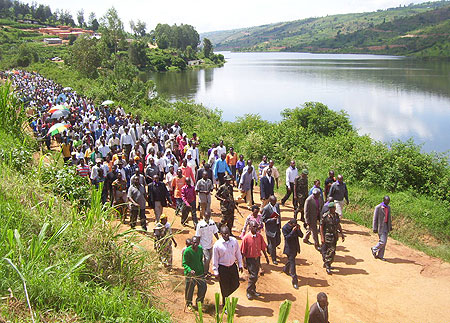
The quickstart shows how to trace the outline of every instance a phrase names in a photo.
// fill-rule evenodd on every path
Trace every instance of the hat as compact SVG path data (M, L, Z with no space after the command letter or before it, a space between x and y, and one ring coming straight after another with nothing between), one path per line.
M231 176L228 174L226 176L225 174L224 180L232 180Z
M161 214L160 219L160 220L165 219L167 219L167 215L165 214Z
M307 169L303 169L302 172L302 174L308 175L308 173L309 173Z
M175 135L174 134L170 134L169 137L169 139L172 139L170 140L175 139Z
M102 158L97 158L95 159L96 163L102 162Z
M321 193L320 192L320 190L318 188L314 188L312 192L313 195Z
M134 159L136 161L140 160L140 157L139 156L135 156Z
M71 154L72 156L77 154L75 151L73 152L71 152Z
M335 203L333 202L329 202L328 205L329 208L335 208Z

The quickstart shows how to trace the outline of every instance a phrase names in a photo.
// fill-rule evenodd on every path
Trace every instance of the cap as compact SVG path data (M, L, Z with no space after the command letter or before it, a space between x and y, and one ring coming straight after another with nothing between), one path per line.
M302 174L308 175L308 173L309 173L307 169L303 169L302 172Z
M224 177L224 180L232 180L231 176L228 174Z
M102 162L102 159L101 158L97 158L95 159L96 163Z
M329 202L328 205L329 208L335 208L335 203L333 202Z
M318 188L314 188L312 192L313 195L321 193L320 192L320 190Z

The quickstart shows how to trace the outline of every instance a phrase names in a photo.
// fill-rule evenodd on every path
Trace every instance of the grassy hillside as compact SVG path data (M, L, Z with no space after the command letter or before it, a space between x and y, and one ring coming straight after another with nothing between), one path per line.
M448 25L450 1L439 1L404 7L393 8L374 12L337 15L286 22L234 30L206 33L201 36L210 39L218 50L261 51L297 51L320 52L353 52L403 54L409 54L424 51L422 55L441 56L450 56L449 52L444 50L448 47Z

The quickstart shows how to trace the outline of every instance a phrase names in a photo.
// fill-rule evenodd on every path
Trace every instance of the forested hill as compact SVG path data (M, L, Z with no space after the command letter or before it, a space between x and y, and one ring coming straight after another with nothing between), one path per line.
M211 40L217 50L252 51L291 51L314 52L349 53L392 54L397 55L410 55L426 57L450 57L450 0L411 5L372 12L335 15L317 18L310 18L294 21L233 30L204 33L200 37L206 37Z

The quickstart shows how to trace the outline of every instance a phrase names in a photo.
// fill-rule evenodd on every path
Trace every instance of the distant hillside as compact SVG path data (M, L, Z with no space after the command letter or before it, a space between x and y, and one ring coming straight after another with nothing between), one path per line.
M284 22L254 27L205 33L200 36L211 40L217 50L250 51L285 51L371 53L402 55L433 56L450 57L449 40L450 1L446 0L394 8L366 13L346 14L304 19L290 22Z

